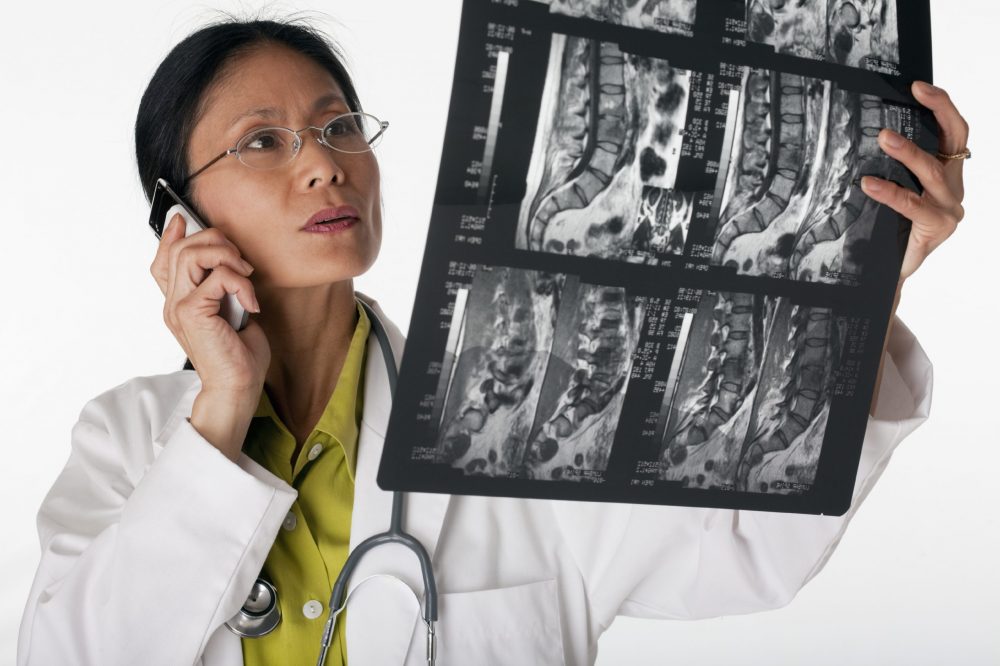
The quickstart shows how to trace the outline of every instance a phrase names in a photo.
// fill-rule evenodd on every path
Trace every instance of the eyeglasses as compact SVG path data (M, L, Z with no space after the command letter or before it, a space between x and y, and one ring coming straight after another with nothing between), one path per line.
M365 112L351 112L334 117L322 127L309 126L296 131L283 127L269 127L253 130L239 139L235 146L220 154L188 177L185 185L222 158L235 154L241 163L253 169L266 170L281 167L291 162L299 154L303 141L301 133L310 130L319 131L317 142L339 152L350 153L361 153L369 151L378 144L389 123Z

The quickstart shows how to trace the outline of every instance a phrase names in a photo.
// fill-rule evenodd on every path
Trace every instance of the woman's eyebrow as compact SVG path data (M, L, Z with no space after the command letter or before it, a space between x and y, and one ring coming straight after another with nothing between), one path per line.
M275 119L281 117L282 111L276 107L260 107L245 111L239 114L230 121L229 127L232 127L245 118L254 116L269 119ZM313 111L317 112L336 102L342 103L346 106L346 102L340 94L334 93L330 93L317 98L313 105Z

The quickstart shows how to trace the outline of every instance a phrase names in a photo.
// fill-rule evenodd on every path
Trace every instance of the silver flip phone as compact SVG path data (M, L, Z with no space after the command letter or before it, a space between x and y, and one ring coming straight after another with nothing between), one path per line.
M185 237L210 227L199 219L199 218L172 189L166 180L161 178L157 180L153 195L149 220L149 224L157 239L161 238L163 230L169 221L176 213L180 213L186 221L186 228ZM249 314L241 305L235 295L227 293L221 301L219 315L224 319L237 331L241 330L246 326Z

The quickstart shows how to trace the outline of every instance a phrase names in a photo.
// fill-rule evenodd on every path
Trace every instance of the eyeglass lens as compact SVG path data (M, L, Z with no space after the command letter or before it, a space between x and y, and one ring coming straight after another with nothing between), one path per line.
M252 132L243 138L237 145L237 155L241 162L253 168L266 169L278 167L293 159L297 151L295 132L288 129L272 127ZM376 117L363 113L352 113L335 117L323 127L321 132L322 142L336 150L349 153L365 152L376 146L381 138L382 127ZM316 130L306 130L311 133Z

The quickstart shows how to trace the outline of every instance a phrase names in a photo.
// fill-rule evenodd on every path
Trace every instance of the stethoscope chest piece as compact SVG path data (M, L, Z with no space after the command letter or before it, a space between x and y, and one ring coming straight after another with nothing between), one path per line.
M259 577L255 582L245 603L238 613L225 623L232 632L242 637L255 638L263 636L269 633L279 624L281 617L280 611L277 601L277 593L275 587L269 582Z

